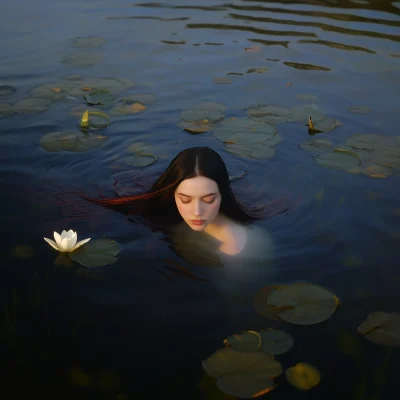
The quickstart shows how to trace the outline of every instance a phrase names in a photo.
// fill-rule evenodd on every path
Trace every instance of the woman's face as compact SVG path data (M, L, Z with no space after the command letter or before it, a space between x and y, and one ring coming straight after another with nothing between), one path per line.
M203 176L199 176L182 181L175 191L175 199L178 210L185 222L194 230L199 231L203 230L214 221L218 214L221 202L221 195L217 183L210 179Z

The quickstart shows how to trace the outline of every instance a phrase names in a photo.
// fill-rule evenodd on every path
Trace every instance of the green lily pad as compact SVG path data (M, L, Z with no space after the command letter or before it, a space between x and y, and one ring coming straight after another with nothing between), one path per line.
M85 100L86 100L88 105L109 105L113 103L115 99L113 95L106 89L99 89L97 90L93 90L84 95Z
M266 329L259 332L261 339L261 350L268 354L273 355L279 355L285 353L290 350L293 346L294 342L292 337L288 334L282 330L270 329Z
M110 118L106 113L99 111L86 110L83 115L82 117L80 127L81 125L81 130L86 131L90 129L102 129L108 126L110 122Z
M13 115L15 112L13 106L10 104L0 104L0 118L7 117Z
M56 83L54 84L46 84L39 87L33 89L30 93L32 97L36 97L49 100L57 100L62 98L67 91L62 88L60 88Z
M0 86L0 97L10 96L16 92L16 90L13 86L7 85L4 85Z
M386 178L392 174L393 172L393 168L377 164L369 164L360 168L360 172L365 175L367 175L373 178Z
M202 364L205 371L211 376L217 379L216 383L218 388L225 393L240 398L247 398L256 397L268 392L274 388L273 382L272 378L279 376L282 372L282 367L280 363L273 359L273 357L260 351L250 352L238 352L228 348L218 350L206 360Z
M190 133L195 134L203 133L208 132L213 129L214 125L212 123L208 122L202 122L204 121L197 122L179 121L178 124L179 127Z
M92 150L100 147L107 141L108 137L99 135L80 132L52 132L44 135L41 139L39 143L42 148L47 151L52 152L68 151L71 152L83 152Z
M326 139L315 138L317 139L312 139L299 145L302 150L309 152L317 153L321 153L329 150L332 148L333 144L330 140Z
M82 265L93 268L95 267L99 267L115 263L117 260L117 256L120 250L118 245L115 241L104 239L100 239L96 240L92 240L83 246L72 252L67 254L73 261L77 262Z
M395 168L400 168L400 147L396 148L397 147L393 147L391 148L383 149L379 149L373 152L371 159L374 163L379 164L383 166Z
M18 113L26 114L39 113L44 111L48 109L50 105L50 103L48 100L39 98L29 98L18 101L14 106L14 111Z
M267 304L284 309L278 314L281 319L294 324L303 325L307 325L316 324L325 321L333 315L339 302L335 295L323 288L319 286L311 284L305 284L301 283L284 286L271 292L267 300Z
M112 108L111 113L113 115L134 115L142 112L146 110L146 106L141 103L136 102L131 104L123 103L119 103L114 107Z
M259 122L264 122L268 123L272 125L293 121L293 115L292 111L286 108L281 106L271 105L260 105L262 104L249 108L247 112L248 116Z
M76 37L73 41L72 45L73 47L84 48L96 48L100 47L105 43L105 39L101 38L102 37L91 36L87 36L85 37Z
M285 373L287 379L291 385L300 390L308 390L318 385L321 379L319 371L313 366L307 363L297 363L296 365L287 369Z
M240 157L254 159L268 159L272 158L275 154L275 148L263 144L255 143L257 144L247 145L225 144L225 149L230 153Z
M275 321L281 321L278 315L279 312L282 311L282 308L273 306L268 304L268 297L274 290L282 288L284 286L274 285L269 285L260 289L256 294L253 301L253 305L258 314L262 315L262 316Z
M400 346L400 314L381 312L374 312L369 314L367 318L358 328L358 330L364 337L373 342L380 345L393 346Z
M69 113L70 115L80 117L88 110L88 108L87 104L79 104L73 107L72 107ZM101 112L101 110L97 108L93 107L90 107L90 111L93 112Z
M332 130L339 126L341 126L341 122L333 118L323 118L325 119L318 120L314 122L314 130L316 133L319 132L327 132Z
M351 113L366 114L371 112L371 109L369 107L360 105L361 106L353 106L348 108L347 110Z
M103 60L103 55L98 53L87 53L81 52L83 53L77 53L67 56L66 56L61 59L61 63L74 66L81 67L88 67L93 66L99 63Z
M202 122L209 123L207 122L214 123L221 120L225 117L224 112L217 110L213 109L197 108L189 109L182 112L180 116L181 120L188 122L196 122L194 123Z
M308 123L309 116L311 116L314 123L321 120L325 118L325 114L323 109L314 103L309 104L301 104L294 106L291 110L293 114L292 117L295 121L299 122Z
M324 153L318 156L316 159L317 164L323 167L328 168L349 172L353 172L357 170L361 163L361 157L355 152L347 149L343 147L336 147L333 151Z
M120 101L128 105L136 103L140 103L144 105L149 105L154 104L157 100L157 96L153 94L149 94L143 93L141 94L136 94L129 96L121 98Z
M251 118L233 118L221 121L214 127L213 133L216 138L225 143L238 145L259 144L264 142L276 135L277 133L275 126L267 124L263 122L256 121Z
M256 351L260 350L261 342L261 337L257 332L253 331L246 331L242 333L229 336L224 342L224 344L231 347L234 351L249 352Z
M142 153L138 152L138 153L130 155L123 157L120 161L125 165L127 165L137 167L143 167L151 165L155 163L158 159L155 155L148 153Z
M356 134L346 140L346 144L351 147L358 149L367 150L388 150L400 148L400 142L398 142L399 136L389 136L374 134Z
M251 73L255 73L259 74L264 73L268 71L268 68L251 68L246 71L247 74Z

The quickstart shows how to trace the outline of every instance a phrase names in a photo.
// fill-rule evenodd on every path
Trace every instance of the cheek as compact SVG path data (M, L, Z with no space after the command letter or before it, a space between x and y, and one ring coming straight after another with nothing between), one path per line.
M208 210L207 210L209 215L214 215L218 213L220 206L220 202L216 202L215 205L213 202L212 204L208 206Z

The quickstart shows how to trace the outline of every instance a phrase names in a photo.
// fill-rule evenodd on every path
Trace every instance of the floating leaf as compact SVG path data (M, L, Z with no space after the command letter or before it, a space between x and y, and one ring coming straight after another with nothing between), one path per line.
M155 155L146 153L142 153L138 152L138 153L123 157L121 160L122 163L126 165L138 167L143 167L151 165L157 161L158 159Z
M370 150L388 150L400 148L400 143L398 140L400 136L389 136L374 134L356 134L346 140L346 144L357 149Z
M274 148L261 143L261 144L244 145L228 144L225 145L225 149L230 153L236 155L240 157L258 159L269 159L273 157L276 152Z
M84 95L85 100L86 100L88 105L109 105L113 103L115 99L113 95L106 89L101 89L97 90L93 90L88 93Z
M199 122L206 123L214 123L223 119L225 116L224 112L218 104L218 103L203 103L191 109L187 109L181 113L180 117L183 121L201 123ZM216 108L212 107L212 104L216 104Z
M87 267L99 267L115 263L117 260L117 256L120 250L118 245L115 241L104 239L100 239L96 240L92 240L85 245L70 253L67 254L72 260L81 264Z
M39 142L42 148L47 151L52 152L68 151L71 152L83 152L95 149L100 147L107 141L108 137L104 136L80 132L51 132L43 136Z
M261 345L261 337L257 332L253 331L247 331L240 334L235 334L231 336L224 340L224 344L231 347L235 351L247 352L258 351Z
M69 92L67 91L65 87L58 87L62 85L57 86L56 87L57 83L53 84L46 84L39 87L34 88L30 93L32 97L36 97L49 100L58 100L64 97L64 94ZM73 88L70 85L69 88Z
M16 89L12 86L7 85L4 85L0 86L0 97L10 96L16 92Z
M268 354L273 355L279 355L285 353L290 350L293 346L294 342L291 336L285 332L281 330L271 329L266 329L259 332L261 339L261 350Z
M320 374L318 370L313 366L309 364L305 363L297 363L296 365L287 369L285 373L287 379L291 385L300 390L308 390L314 387L319 384L320 380Z
M394 147L385 149L381 149L375 150L371 156L371 160L375 163L380 164L387 167L400 168L400 146L396 148L395 145Z
M179 121L178 126L188 132L194 134L204 133L210 131L213 127L214 125L209 122L199 121L201 122L195 122Z
M360 105L361 106L353 106L348 108L347 110L351 113L366 114L372 111L371 110L369 107Z
M383 166L383 165L374 164L370 164L366 166L361 168L360 171L361 173L369 176L373 178L386 178L391 175L393 171L392 167Z
M323 139L317 138L315 138L303 143L299 145L301 149L310 152L317 153L321 153L329 150L332 148L333 144L330 140L322 138Z
M120 101L128 105L136 103L140 103L144 105L149 105L153 104L157 101L157 97L153 94L135 94L133 95L121 98L121 100Z
M309 116L311 116L314 123L321 120L325 118L325 114L322 108L313 103L311 104L300 104L295 106L291 108L292 114L292 120L299 122L308 123Z
M273 285L269 285L260 289L256 294L254 298L253 305L256 311L261 315L265 317L273 320L280 321L278 314L278 312L282 311L282 308L272 306L268 304L268 297L274 290L282 288L284 286Z
M331 152L324 153L318 156L316 159L317 164L323 167L349 172L352 172L357 170L361 163L361 158L356 152L349 150L345 148L337 147Z
M273 125L293 121L292 111L286 108L281 106L271 105L260 105L262 104L249 108L247 112L248 116L252 118L257 121L264 122L268 123Z
M239 352L228 348L218 350L206 360L202 364L205 371L211 376L217 379L217 387L222 391L233 396L243 398L257 397L262 395L273 389L273 382L271 378L278 376L282 373L282 368L280 363L273 359L273 357L260 351L246 352Z
M358 331L367 339L377 344L391 346L400 346L400 314L381 312L374 312L369 314L366 320L358 327Z
M93 36L88 36L84 37L76 37L73 41L72 45L74 46L72 47L87 48L97 48L102 46L105 42L104 38Z
M237 180L241 178L247 174L247 172L243 172L239 175L233 176L229 176L229 179L231 182Z
M252 73L256 73L258 74L263 73L269 70L267 69L269 68L251 68L246 71L247 74Z
M67 56L66 56L61 59L61 63L62 63L75 66L84 67L89 67L97 64L103 60L103 55L98 53L85 53L81 52L83 53L77 53Z
M214 136L221 141L226 143L239 145L258 144L265 142L273 137L277 134L276 128L272 125L267 124L263 122L256 121L250 118L237 118L233 119L222 120L218 125L216 125L213 131Z
M13 115L15 112L13 106L9 104L0 104L0 118L5 117L7 117Z
M310 130L315 132L313 133L323 132L327 132L332 130L341 125L341 122L333 118L326 118L316 121L312 121L311 117L309 117L309 126ZM311 128L310 122L312 122L312 126ZM313 132L308 132L312 134Z
M84 112L89 111L88 108L87 104L79 104L73 107L72 107L69 114L74 116L81 117ZM97 108L93 107L90 107L90 112L101 112L101 110Z
M28 114L35 113L39 113L44 111L48 109L50 105L50 103L48 100L39 98L29 98L21 100L14 105L14 111L18 113Z
M297 284L287 285L272 291L268 297L267 304L285 309L279 313L279 317L284 320L291 323L301 325L307 325L316 324L326 320L332 316L336 310L338 303L336 296L327 290L317 285L298 283Z

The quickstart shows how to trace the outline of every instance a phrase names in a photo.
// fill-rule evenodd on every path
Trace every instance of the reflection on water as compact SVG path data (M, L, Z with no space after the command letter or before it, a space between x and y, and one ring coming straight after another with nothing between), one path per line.
M58 398L127 400L143 393L199 399L223 399L214 382L206 379L200 363L221 347L225 337L248 330L283 329L293 336L296 344L281 360L285 369L302 360L318 367L322 382L306 394L311 398L389 400L397 398L391 390L397 383L398 350L379 346L358 335L357 328L372 311L399 312L400 141L398 137L400 9L398 1L300 0L219 2L208 0L177 0L166 3L143 2L131 4L112 0L35 2L16 0L0 13L3 40L0 44L0 120L2 203L1 223L5 230L1 304L3 312L1 337L7 341L6 376L16 399L22 397L19 387ZM260 223L260 227L271 234L276 250L263 265L225 265L209 259L195 239L190 246L172 243L140 221L76 200L77 187L98 195L131 194L146 189L181 149L201 145L213 147L225 159L236 195L250 205L283 197L294 202L290 212ZM307 281L327 288L339 297L341 305L329 320L309 328L260 317L254 308L253 298L259 288L296 282ZM42 238L70 228L85 237L113 239L122 247L116 263L99 269L80 266L49 248ZM79 125L82 112L88 108L84 95L95 89L100 103L93 107L112 116L109 127L89 134L108 137L100 147L81 146ZM303 395L289 385L282 374L275 389L265 396L281 399ZM259 127L250 117L276 124L267 145L257 142ZM326 129L311 138L307 121L311 113L315 125ZM43 136L58 131L64 140L43 144ZM212 116L222 107L226 126ZM122 115L111 114L116 104L124 105ZM336 121L333 130L327 130L327 121ZM181 118L184 110L197 117ZM328 153L339 146L340 152Z

